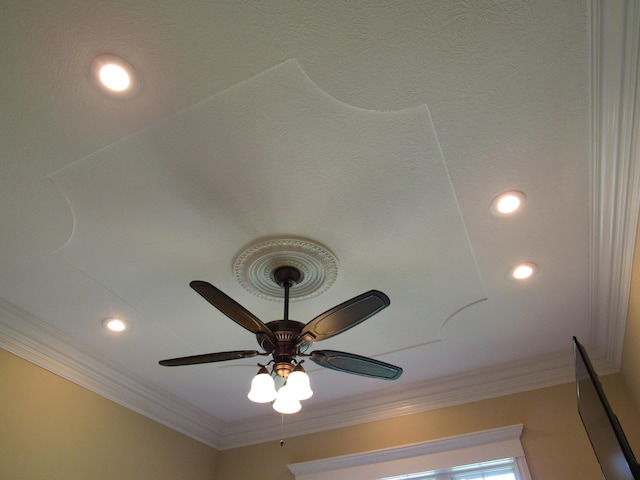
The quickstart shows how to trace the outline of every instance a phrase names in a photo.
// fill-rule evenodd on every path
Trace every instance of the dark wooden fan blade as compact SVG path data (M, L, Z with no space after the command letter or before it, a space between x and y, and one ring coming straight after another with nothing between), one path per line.
M353 298L325 312L306 324L301 333L301 342L310 342L323 340L332 337L345 331L357 325L390 305L390 299L382 292L376 290L372 290Z
M368 377L389 380L395 380L399 378L403 372L402 368L370 358L349 353L331 350L319 350L311 353L310 359L319 365L327 368L346 373L354 374Z
M232 320L244 328L255 334L266 334L276 345L277 341L273 333L261 320L245 308L223 292L207 282L197 280L190 282L190 286L212 305Z
M259 352L254 350L240 350L238 351L233 351L212 353L176 358L159 361L159 364L165 366L177 366L198 364L207 363L219 362L253 357L257 356Z

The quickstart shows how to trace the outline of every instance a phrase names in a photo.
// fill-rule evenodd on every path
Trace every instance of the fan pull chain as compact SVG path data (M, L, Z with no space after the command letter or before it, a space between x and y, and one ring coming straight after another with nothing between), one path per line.
M283 447L284 447L285 443L284 438L284 414L281 414L281 433L282 437L280 441L280 446Z

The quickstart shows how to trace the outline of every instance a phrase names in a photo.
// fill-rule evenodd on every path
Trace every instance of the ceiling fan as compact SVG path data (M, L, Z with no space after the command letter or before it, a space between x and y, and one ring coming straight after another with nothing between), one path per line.
M190 286L206 300L232 320L255 335L258 343L264 351L250 350L241 350L212 353L162 360L158 363L164 366L178 366L227 361L258 356L272 356L273 371L278 377L287 378L294 369L294 363L300 364L296 357L306 357L320 366L341 372L386 380L394 380L399 378L403 372L402 368L374 359L350 353L332 350L317 350L306 353L313 343L333 337L361 323L388 306L390 302L388 297L382 292L375 290L368 291L330 309L305 324L288 318L289 300L289 290L300 281L301 273L296 267L285 266L276 268L273 272L273 280L284 289L284 319L264 323L241 305L214 286L206 282L197 280L191 282Z

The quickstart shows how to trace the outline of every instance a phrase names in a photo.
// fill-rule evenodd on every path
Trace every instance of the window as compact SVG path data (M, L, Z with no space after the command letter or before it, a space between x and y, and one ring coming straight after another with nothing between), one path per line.
M516 480L515 474L513 473L513 469L504 469L499 471L487 472L473 473L473 474L458 476L454 477L454 480L485 480L483 479L492 480Z
M523 425L512 426L400 447L288 465L297 480L531 480L520 441Z
M518 480L516 473L516 466L513 458L464 466L459 466L442 470L417 473L382 478L377 480Z

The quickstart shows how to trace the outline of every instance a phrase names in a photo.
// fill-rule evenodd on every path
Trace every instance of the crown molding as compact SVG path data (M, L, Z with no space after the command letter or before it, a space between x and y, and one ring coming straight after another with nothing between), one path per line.
M640 4L633 0L614 2L602 0L591 0L591 46L592 50L591 91L592 154L591 207L592 212L591 275L592 343L619 371L627 316L634 248L640 205L640 193L638 147L638 128L640 116L638 64L639 66Z
M219 448L219 433L222 422L173 396L153 386L143 378L135 376L68 336L39 319L7 301L0 299L0 347L68 380L140 414L215 448Z

